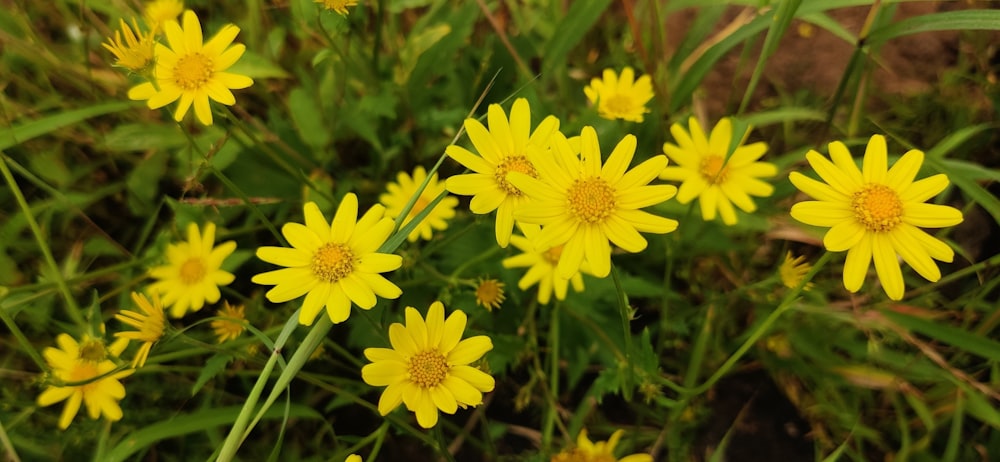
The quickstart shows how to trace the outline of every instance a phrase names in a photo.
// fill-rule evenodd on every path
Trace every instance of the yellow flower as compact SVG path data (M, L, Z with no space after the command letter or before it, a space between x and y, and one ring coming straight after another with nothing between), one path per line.
M80 343L67 334L60 334L56 339L58 348L48 347L42 353L51 371L51 375L58 383L49 385L37 398L37 403L44 407L66 400L58 425L62 429L66 429L79 411L81 404L85 404L90 419L97 419L102 415L110 421L121 420L123 413L118 403L125 395L125 389L119 380L131 374L132 370L113 372L116 368L115 363L108 356L118 356L127 345L126 341L116 343L107 349L102 339L85 336Z
M776 176L777 168L774 164L756 161L767 151L767 146L763 141L744 146L745 137L731 154L729 150L733 132L732 124L728 118L721 119L708 137L693 116L689 121L691 135L679 124L672 124L671 132L678 144L665 143L662 150L678 165L666 168L660 175L660 179L682 181L677 196L678 203L686 204L698 197L703 218L707 221L714 220L717 212L727 226L738 223L733 204L749 214L757 209L751 196L766 197L773 193L774 187L758 178Z
M148 25L156 32L162 30L164 24L168 21L175 21L184 10L183 2L178 0L156 0L147 4L144 9L144 17Z
M814 180L794 171L788 178L801 191L817 200L797 203L791 209L791 216L802 223L829 228L824 237L824 247L832 252L848 251L843 276L844 286L851 292L859 291L872 260L885 292L892 300L900 300L904 292L904 283L897 255L927 280L938 281L942 274L933 259L951 262L955 253L948 245L917 227L940 228L955 225L963 221L962 213L953 207L924 203L949 185L948 176L941 174L914 181L923 161L924 153L918 150L907 151L892 167L888 169L886 140L882 135L873 135L869 141L860 171L845 144L838 142L828 144L832 162L816 151L807 152L806 158L825 183Z
M362 457L356 454L350 454L345 460L345 462L363 462L363 461Z
M397 182L388 184L386 193L382 194L379 199L386 208L386 216L395 219L399 216L407 202L415 195L419 187L427 178L426 170L421 166L417 166L414 171L412 177L405 172L400 172L397 176ZM447 221L455 216L454 208L458 203L458 198L448 196L442 199L435 207L410 233L407 237L408 241L413 242L419 238L430 240L434 230L445 230L448 226ZM429 179L426 187L417 199L400 227L404 226L426 208L437 196L445 191L445 186L443 182L439 182L435 172Z
M454 415L458 407L476 406L482 403L482 393L492 391L496 385L492 376L469 364L478 360L493 347L490 337L480 335L461 340L467 321L465 313L457 309L445 320L443 303L435 302L430 305L425 321L414 307L407 307L405 313L406 325L394 322L389 328L389 337L392 348L367 348L363 354L372 362L362 368L362 379L371 386L386 386L379 400L378 410L383 417L404 402L407 409L415 413L419 425L424 428L434 427L438 420L438 410Z
M169 245L166 252L168 264L152 268L148 274L158 280L150 286L149 292L162 294L163 305L170 308L170 315L175 318L183 317L188 311L198 311L207 303L215 303L222 297L218 286L226 286L234 280L234 275L221 269L222 262L236 249L235 241L228 241L216 247L214 244L216 227L214 223L206 223L203 235L196 224L192 223L187 227L188 241Z
M577 157L563 135L554 137L552 156L535 156L539 179L514 171L508 176L508 180L533 200L521 206L515 213L516 220L544 226L534 242L535 248L550 248L564 245L557 267L557 275L567 280L579 271L585 257L595 277L605 277L610 273L611 242L628 252L639 252L646 248L648 242L640 235L639 231L661 234L675 231L678 221L650 214L639 209L663 202L674 196L677 190L673 185L647 185L666 167L667 159L663 154L655 156L626 172L634 156L636 145L636 136L628 135L619 142L603 166L597 134L593 127L585 126L581 133L581 160Z
M556 268L560 259L564 246L547 247L537 248L533 242L540 230L537 225L524 224L520 227L525 236L515 235L511 237L511 243L524 253L503 259L502 264L505 268L515 268L524 267L529 268L518 282L518 286L521 290L525 290L538 283L537 301L542 304L548 304L554 291L557 300L565 300L569 284L577 293L584 290L583 272L589 273L589 266L584 260L580 271L575 272L570 278L563 278L557 275Z
M621 119L634 122L643 122L644 114L650 112L645 106L654 96L650 77L646 74L635 80L634 71L631 67L625 67L619 76L611 69L604 69L603 74L603 80L599 78L592 79L591 84L584 88L584 92L591 104L596 104L599 116L610 120Z
M614 456L614 450L623 434L625 430L618 430L612 434L611 438L607 441L592 442L588 439L586 430L584 428L577 437L577 447L569 450L565 450L552 457L551 462L652 462L652 456L648 454L634 454L619 459Z
M136 331L118 332L115 337L144 342L136 354L131 365L134 368L142 367L145 363L153 344L163 337L166 321L159 295L154 292L152 304L143 294L132 292L131 296L136 305L140 308L141 312L124 310L115 315L116 319L137 329Z
M122 19L120 21L121 31L116 31L113 38L109 37L107 43L102 43L103 47L110 51L116 58L115 65L126 68L135 72L139 72L147 68L148 64L153 63L155 43L152 33L143 33L134 18L132 28ZM124 34L124 44L122 39Z
M475 291L476 303L490 311L494 309L499 309L502 303L505 299L504 290L504 283L492 278L485 278L479 280Z
M779 275L782 282L787 288L794 288L798 286L807 273L811 270L812 266L806 261L804 256L793 257L792 251L788 251L783 262L779 268ZM813 285L811 282L805 285L803 290L810 290Z
M241 305L232 306L225 300L223 306L218 311L217 315L218 319L211 320L210 324L217 338L217 343L222 343L228 340L234 340L239 337L246 328L245 306Z
M283 226L282 233L293 248L275 247L262 247L257 250L258 258L287 268L259 274L251 278L254 283L275 286L266 293L267 299L275 303L285 302L306 294L299 317L300 324L310 325L324 305L333 323L344 322L349 316L352 302L363 309L371 309L377 302L376 296L392 299L398 298L403 291L379 274L399 269L403 258L394 254L377 253L378 248L388 239L394 225L392 220L384 217L384 207L376 204L358 220L358 200L355 194L349 192L342 200L331 223L327 222L315 202L307 202L304 207L305 224L288 223Z
M314 3L322 4L326 9L334 11L344 16L349 14L347 7L357 6L358 2L357 0L314 0Z
M472 143L478 152L478 156L466 149L455 145L447 146L446 153L452 158L475 173L451 176L445 181L449 192L461 195L473 195L469 209L476 214L486 214L496 210L495 234L498 243L502 248L508 245L514 222L514 211L527 201L521 190L508 181L508 172L518 172L533 177L539 176L534 162L527 150L527 146L536 146L539 152L548 146L550 136L558 130L559 122L554 116L548 116L531 133L530 126L530 109L527 100L520 98L513 103L509 120L501 107L495 103L488 107L489 131L476 119L466 119L464 126Z
M204 43L200 23L194 11L186 10L183 16L183 28L174 20L168 20L163 26L170 48L158 43L155 49L156 62L154 72L157 84L146 82L133 87L127 95L133 100L147 100L149 109L156 109L179 100L174 116L175 121L180 122L193 104L196 118L204 125L212 125L213 121L209 99L228 105L235 105L235 98L230 89L248 88L253 82L248 76L226 72L245 52L245 45L231 43L240 30L236 25L227 24L211 39Z

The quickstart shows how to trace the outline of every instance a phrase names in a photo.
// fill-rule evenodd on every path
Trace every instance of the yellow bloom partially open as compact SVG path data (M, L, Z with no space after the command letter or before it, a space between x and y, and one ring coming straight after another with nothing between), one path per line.
M425 168L418 165L411 176L405 172L398 173L396 182L390 182L387 186L387 192L380 196L379 200L386 208L386 216L395 219L401 214L406 204L416 193L423 182L427 180L427 185L418 197L404 220L400 223L400 227L405 226L426 208L437 196L445 191L445 184L438 181L437 173L432 174L429 180ZM434 230L444 230L448 228L448 221L456 215L454 209L459 199L449 196L442 199L407 236L408 242L414 242L418 239L431 240Z
M142 367L145 363L153 344L162 338L166 325L166 321L160 297L154 293L152 303L142 294L134 292L130 296L141 311L123 310L114 317L124 323L135 328L135 331L116 332L115 337L143 342L136 354L131 365L134 368Z
M170 308L170 315L175 318L180 318L190 311L198 311L207 303L215 303L221 298L219 287L229 285L235 278L233 274L220 268L223 262L236 248L235 241L227 241L215 247L215 224L210 222L205 225L203 234L196 223L189 224L187 229L188 241L168 245L166 253L168 264L151 268L149 275L158 280L149 287L149 292L162 294L163 305Z
M334 11L343 16L347 16L349 13L348 7L357 6L358 2L357 0L314 0L314 3L322 4L325 9Z
M228 340L235 340L245 331L247 326L244 305L230 305L227 300L217 312L218 319L211 320L210 325L216 335L218 343L222 343Z
M614 451L624 433L624 430L616 430L608 441L593 442L588 438L586 429L582 429L578 435L576 447L562 451L551 458L551 462L652 462L652 456L648 454L633 454L619 459L614 456Z
M634 69L626 66L618 76L613 69L605 69L601 78L594 78L589 85L584 88L584 92L590 102L597 105L598 115L609 120L621 119L634 122L643 122L644 114L650 112L646 105L654 96L651 80L647 74L635 79Z
M923 161L924 153L918 150L907 151L890 169L888 165L886 139L880 135L873 135L869 141L860 171L845 144L838 142L829 143L831 161L816 151L809 151L805 157L825 183L817 181L797 172L792 172L788 178L798 189L817 200L797 203L791 208L791 216L802 223L829 228L823 240L826 250L835 252L848 251L843 276L844 286L853 293L859 290L872 262L887 295L894 300L903 299L904 283L898 257L916 270L922 277L933 282L940 279L941 273L934 260L951 262L955 253L948 245L917 227L938 228L953 226L963 221L962 213L954 207L924 203L946 188L949 183L948 176L941 174L914 181Z
M103 339L86 336L79 343L68 334L60 334L56 339L58 348L48 347L43 350L42 354L51 370L51 375L56 383L49 385L37 398L38 406L48 406L65 400L66 402L59 420L59 428L66 429L71 423L83 403L86 407L88 415L92 420L102 416L111 421L121 420L123 413L118 403L125 395L125 389L119 380L131 374L133 370L125 370L112 373L116 368L115 363L110 359L120 354L127 344L125 341L117 342L110 347L105 347Z
M144 70L154 61L154 50L156 43L151 32L143 32L139 27L137 21L133 18L131 27L122 19L120 23L120 31L115 31L114 37L109 37L107 43L102 43L103 47L110 51L116 58L115 66L120 66L135 72L140 72Z

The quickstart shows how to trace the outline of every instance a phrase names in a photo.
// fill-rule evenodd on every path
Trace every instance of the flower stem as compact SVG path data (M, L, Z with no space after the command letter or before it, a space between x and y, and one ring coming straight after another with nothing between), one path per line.
M631 315L627 295L623 289L618 271L616 265L611 264L611 273L616 291L623 334L624 346L624 353L625 357L623 370L624 376L621 389L622 395L626 401L630 401L632 396L633 375L631 354L632 350L631 343L631 331L630 327Z
M441 425L435 425L432 431L435 435L438 447L437 446L437 451L441 456L444 459L448 462L455 462L455 460L451 453L448 450L448 445L444 437L443 431Z

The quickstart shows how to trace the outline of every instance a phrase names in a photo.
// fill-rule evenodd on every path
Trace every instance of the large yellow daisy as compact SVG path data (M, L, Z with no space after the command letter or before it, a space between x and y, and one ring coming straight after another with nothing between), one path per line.
M251 278L254 283L275 286L266 293L267 299L275 303L285 302L306 294L299 317L300 324L311 325L324 305L333 323L341 323L349 317L352 302L363 309L372 309L379 297L394 299L402 295L400 288L379 274L399 269L403 261L399 255L378 253L378 248L387 240L393 229L394 221L384 216L384 207L376 204L358 220L358 200L356 194L348 193L340 203L332 221L328 222L315 202L307 202L304 207L305 224L287 223L282 228L282 233L293 248L260 247L256 254L260 259L286 268L259 274Z
M169 245L166 252L168 264L150 269L149 275L158 280L149 287L150 293L158 293L162 295L163 306L170 308L170 315L175 318L180 318L189 311L198 311L207 303L215 303L222 297L218 286L226 286L234 280L233 274L221 269L222 262L237 248L233 240L214 246L216 225L210 222L205 225L204 234L200 233L196 223L189 224L187 229L188 241Z
M459 407L477 406L482 403L482 393L492 391L495 385L493 377L470 364L478 360L493 347L491 339L483 335L461 340L468 320L466 314L458 309L445 319L443 303L435 302L430 305L425 321L414 307L407 307L405 311L405 324L393 323L389 328L389 337L392 348L368 348L363 352L372 363L362 367L362 379L371 386L386 386L378 402L378 411L384 416L403 403L407 409L415 413L419 425L424 428L434 427L438 420L438 410L453 415Z
M648 454L633 454L619 459L614 455L614 451L624 433L621 429L614 432L608 441L593 442L588 438L586 429L582 429L578 435L576 447L561 452L552 457L551 462L652 462L652 456Z
M156 64L154 70L156 85L148 81L133 87L128 94L129 98L135 100L147 100L149 109L156 109L179 100L174 116L175 121L181 121L192 104L197 118L203 125L212 125L213 119L209 99L228 105L235 105L235 98L230 90L247 88L254 82L247 76L226 72L244 53L246 47L242 44L231 44L240 30L236 25L227 24L207 42L203 43L202 29L196 14L188 9L183 15L183 28L174 20L167 20L163 26L170 48L158 43L155 49Z
M690 135L680 124L673 124L670 130L678 144L668 143L663 144L664 153L678 165L665 168L659 178L681 182L677 196L678 203L686 204L698 197L703 218L707 221L714 220L717 212L727 226L737 224L737 217L733 205L749 213L757 209L751 196L768 197L774 192L773 186L759 179L776 175L778 170L774 164L756 161L767 151L767 145L762 141L743 146L742 140L731 154L730 145L733 133L731 121L727 118L722 118L711 131L710 137L706 136L696 118L689 119Z
M501 262L504 268L529 268L518 282L518 288L525 290L536 284L538 285L537 298L538 302L544 305L549 303L554 292L557 300L565 300L570 284L576 292L581 292L585 289L582 273L589 273L589 266L585 260L580 269L569 278L564 278L557 275L556 269L562 253L564 246L560 245L552 247L537 247L534 242L541 230L537 225L525 224L519 226L525 236L513 235L510 242L523 253L506 258Z
M532 133L529 103L525 98L519 98L513 104L509 120L499 104L491 104L488 109L488 129L475 119L466 119L464 126L478 154L474 154L466 149L455 145L447 146L446 153L452 158L475 173L450 176L446 182L446 188L453 194L473 196L469 209L476 214L488 214L496 209L495 236L500 247L508 246L514 223L514 211L527 200L521 191L508 181L508 172L519 172L532 177L538 177L536 167L527 147L533 146L541 148L532 152L540 152L548 146L550 136L558 130L559 122L554 116L547 116Z
M113 373L116 368L115 363L109 358L118 356L127 345L127 341L117 342L110 347L105 347L103 339L86 336L79 343L68 334L60 334L56 339L58 348L48 347L43 350L43 356L51 369L50 373L57 383L50 384L37 398L37 403L41 406L47 406L66 400L58 425L62 429L66 429L71 423L83 403L91 420L103 416L111 421L121 420L123 413L118 403L125 395L125 389L119 380L131 374L133 370L125 370Z
M619 76L611 69L604 69L602 78L594 78L589 85L584 88L584 92L591 104L597 104L598 116L610 120L621 119L634 122L643 122L644 114L650 112L646 105L654 96L651 80L647 74L635 79L634 70L630 67L625 67Z
M807 152L806 158L825 183L817 181L797 172L792 172L788 178L799 190L818 200L796 203L791 210L791 216L802 223L830 228L824 236L824 247L831 252L848 251L842 279L846 288L853 293L859 290L872 262L885 291L892 300L900 300L904 293L904 282L897 256L916 270L918 274L933 282L940 279L941 273L934 260L951 262L955 253L948 245L917 227L940 228L955 225L963 221L962 213L953 207L924 203L946 188L949 183L947 175L941 174L914 181L923 161L924 153L918 150L907 151L892 167L888 168L886 140L882 135L873 135L869 141L860 171L845 144L838 142L829 143L831 161L816 151Z
M427 178L426 170L421 166L417 166L414 171L412 177L405 172L400 172L397 176L397 182L390 182L387 186L387 192L380 196L379 200L386 208L386 216L395 219L401 214L406 204L416 193L419 187ZM408 241L413 242L419 239L430 240L435 230L447 230L449 220L455 216L454 208L458 203L458 198L448 196L442 199L407 236ZM416 200L405 219L400 223L400 227L404 226L425 209L437 196L445 191L445 186L443 182L439 182L435 172L430 178L425 188Z
M585 258L596 277L606 277L610 271L611 242L628 252L639 252L646 248L647 242L639 232L668 233L677 229L678 221L646 213L640 209L666 201L675 195L677 188L671 185L648 185L666 167L667 159L663 154L655 156L626 172L636 150L636 138L629 134L619 142L603 166L597 134L593 127L585 126L581 133L581 160L577 156L563 135L554 137L552 155L536 156L537 178L518 172L509 173L508 180L532 199L514 212L517 220L544 226L533 244L538 248L549 248L564 245L557 267L558 276L568 279L579 271Z

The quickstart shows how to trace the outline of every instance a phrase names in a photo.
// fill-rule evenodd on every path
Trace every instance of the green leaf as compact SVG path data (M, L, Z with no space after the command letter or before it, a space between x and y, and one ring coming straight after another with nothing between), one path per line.
M868 35L866 42L870 45L877 45L898 37L925 32L953 30L1000 30L1000 10L963 10L961 11L949 11L907 18L878 29L874 30Z
M778 6L774 17L772 26L769 28L760 54L757 62L745 91L743 99L737 112L742 113L748 105L761 76L765 65L770 57L776 51L781 39L794 18L802 0L782 0Z
M571 6L557 26L551 40L542 47L546 52L543 59L542 68L544 73L550 73L557 72L565 63L566 59L570 52L581 40L603 14L612 0L571 1Z
M157 206L158 200L157 196L159 181L165 174L169 155L164 151L158 151L138 162L135 168L127 175L126 186L130 194L127 199L129 209L138 216L142 216L148 213Z
M276 64L264 57L248 50L244 54L236 63L227 70L227 72L244 75L254 79L281 78L289 78L290 74L285 70Z
M882 310L883 315L898 324L910 330L951 345L970 353L995 361L1000 361L1000 342L976 335L969 331L938 322L931 321L923 318L912 316L889 310Z
M122 152L137 151L144 151L154 149L176 148L187 144L187 140L179 125L175 124L123 124L115 127L104 139L104 145L106 149Z
M85 108L67 111L27 122L13 127L8 130L0 130L0 151L5 150L11 147L59 129L99 115L122 111L132 107L138 106L138 103L130 102L115 102L96 105Z
M768 111L746 114L734 118L742 121L752 127L756 127L765 126L777 123L808 120L815 121L824 121L826 114L822 111L804 107L786 107L784 108Z
M297 87L290 92L288 99L289 112L299 134L303 141L312 148L317 149L324 147L330 142L330 133L326 126L323 115L317 103L317 99L301 87Z
M204 366L201 370L198 377L191 390L191 395L194 396L208 381L221 373L225 370L228 363L232 361L233 356L225 353L220 353L213 356L206 361Z

